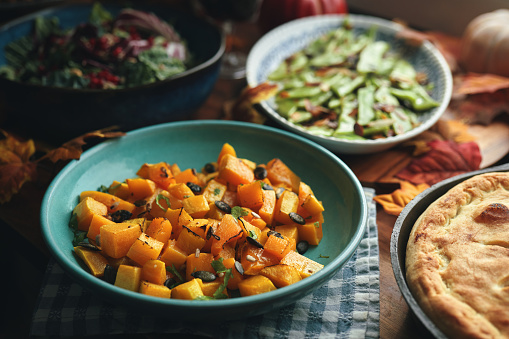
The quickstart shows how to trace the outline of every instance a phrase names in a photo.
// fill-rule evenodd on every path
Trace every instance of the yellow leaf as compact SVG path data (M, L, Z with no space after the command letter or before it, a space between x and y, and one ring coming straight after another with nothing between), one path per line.
M412 183L405 181L400 181L400 188L389 194L384 194L375 196L374 200L381 205L388 214L394 215L398 216L406 205L416 196L430 186L426 184L422 184L414 185Z

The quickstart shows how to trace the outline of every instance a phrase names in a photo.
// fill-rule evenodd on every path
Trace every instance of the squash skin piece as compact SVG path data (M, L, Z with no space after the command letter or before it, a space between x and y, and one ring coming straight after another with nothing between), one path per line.
M279 263L292 266L298 270L302 278L306 278L322 269L324 266L294 251L290 251Z
M264 268L260 271L260 274L270 279L277 288L285 287L302 280L302 278L299 272L295 267L287 265L281 264L272 266L268 266Z
M266 164L267 173L267 177L271 183L275 186L281 186L289 189L295 193L298 193L301 180L283 161L275 157Z
M142 267L141 275L141 279L149 282L154 284L163 285L166 280L166 266L164 262L160 260L155 259L151 259L146 262Z
M296 213L298 209L299 203L298 195L292 191L286 190L282 194L279 199L277 199L275 208L274 217L275 220L283 224L289 224L293 223L292 219L288 215L293 212Z
M256 275L247 278L240 282L239 282L238 286L241 296L246 296L255 295L272 291L277 289L276 288L270 279L262 275Z
M183 208L194 218L203 218L210 210L208 202L203 195L196 195L191 197L183 199L182 204Z
M172 227L171 222L167 219L162 217L158 217L153 219L150 223L145 231L147 235L163 243L167 243L171 236L172 232Z
M172 298L177 299L193 300L199 297L204 295L201 288L200 284L197 278L191 280L182 284L178 285L172 289Z
M156 284L146 281L141 281L140 286L139 292L146 295L163 298L171 298L171 289L163 285Z
M237 191L238 198L241 206L249 208L253 210L257 210L264 204L263 195L262 183L257 180L250 183L238 186Z
M212 266L212 262L214 258L211 253L206 253L202 252L196 257L195 253L188 255L186 262L186 280L189 281L193 279L192 273L198 271L206 271L210 272L214 274L216 273Z
M144 233L141 233L129 249L126 255L128 257L141 266L142 266L149 260L158 258L164 246L162 242L148 236Z
M96 238L100 233L100 228L104 225L105 225L113 223L111 220L101 215L95 214L92 218L90 224L87 234L87 237L92 244L96 244Z
M102 251L107 255L113 258L120 258L126 256L130 248L141 233L141 229L140 225L128 223L114 223L105 225L100 228L101 246Z
M81 258L86 265L89 269L91 274L96 277L100 277L104 276L104 272L105 268L108 263L108 261L100 252L87 249L80 246L75 246L74 251L80 259Z
M132 213L137 208L134 204L125 200L119 198L111 194L97 191L83 191L80 195L80 201L87 197L91 197L96 200L105 204L108 210L108 213L112 213L121 210L125 210Z
M108 212L107 207L103 203L98 201L91 197L86 197L79 202L73 210L73 214L76 214L78 225L78 229L84 231L88 231L92 219L94 215L98 215L105 216Z
M229 154L226 154L219 163L218 178L225 180L227 183L232 185L236 187L241 184L248 184L254 180L254 174L252 169L248 166L240 159L236 157Z
M179 268L186 262L188 254L183 250L178 247L176 243L176 240L172 239L165 245L161 254L160 259L162 261L169 267L174 266L177 268Z
M136 266L125 265L121 265L118 267L116 279L114 285L118 287L133 291L138 293L141 280L141 268Z

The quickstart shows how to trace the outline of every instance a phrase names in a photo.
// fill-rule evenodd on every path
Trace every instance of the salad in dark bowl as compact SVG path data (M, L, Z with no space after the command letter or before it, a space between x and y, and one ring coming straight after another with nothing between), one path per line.
M216 81L221 58L224 51L224 36L217 26L191 14L169 6L149 6L141 5L130 8L104 3L59 6L34 13L11 22L0 28L0 105L4 110L7 126L27 132L32 136L61 142L93 130L113 126L126 130L164 122L185 119L205 101Z

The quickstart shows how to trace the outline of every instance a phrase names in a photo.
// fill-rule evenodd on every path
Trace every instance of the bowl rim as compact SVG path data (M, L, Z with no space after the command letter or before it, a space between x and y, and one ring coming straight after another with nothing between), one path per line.
M226 37L224 31L217 26L211 19L199 17L189 13L189 17L205 23L216 30L220 37L220 44L212 57L182 72L168 78L154 82L134 87L110 89L106 90L102 89L78 88L50 86L20 82L0 77L0 81L17 86L24 86L35 89L53 90L57 91L75 93L113 93L130 92L147 89L169 83L176 82L180 79L185 78L185 79L197 76L200 72L209 68L220 61L224 54L226 46ZM7 32L14 27L32 21L39 16L48 16L52 13L57 13L60 11L68 9L91 8L93 3L79 3L67 3L53 6L30 13L11 20L0 26L0 34ZM135 9L142 7L153 8L164 8L169 9L173 7L169 6L164 6L160 4L149 5L141 3L132 7ZM104 5L109 6L113 6L120 9L124 7L116 3L110 3L106 2ZM179 14L182 11L178 10Z
M341 167L357 192L361 203L359 220L357 228L342 253L327 264L320 272L287 287L259 295L221 300L216 300L199 304L200 309L208 311L217 311L224 307L246 307L278 301L287 296L293 295L307 291L317 281L329 278L349 260L358 247L366 231L368 215L366 198L360 183L349 167L344 164L342 160L323 147L309 140L294 134L267 126L236 121L200 120L173 122L150 126L127 132L123 138L135 138L140 135L145 135L153 131L193 126L207 126L211 128L217 128L223 126L232 126L238 129L249 129L267 133L274 133L297 142L304 143L320 152ZM79 160L71 160L55 177L50 184L43 198L40 215L42 236L53 257L74 280L87 288L93 280L94 292L104 294L111 293L116 297L122 296L135 304L154 302L165 307L176 307L183 311L196 309L197 304L189 300L167 299L148 296L139 293L121 289L93 276L84 269L76 270L75 263L68 259L58 247L52 236L48 213L46 213L55 194L55 189L67 174L77 165ZM86 159L119 142L119 139L110 139L89 149L82 154L81 159Z
M263 112L278 123L302 135L309 136L319 143L328 144L359 146L377 146L397 144L410 138L414 137L433 126L438 120L448 106L452 95L453 81L451 72L447 62L444 57L434 45L429 41L425 40L420 47L428 51L435 59L444 75L444 84L443 99L439 106L435 108L436 112L431 118L425 121L415 128L403 134L388 137L384 139L350 140L312 134L301 127L288 121L288 120L282 117L265 100L257 105ZM269 43L274 37L278 36L283 32L290 31L295 26L300 27L317 23L340 23L347 19L351 21L354 27L356 23L375 25L396 32L401 30L405 27L398 23L378 17L360 14L328 14L326 15L311 16L293 20L274 28L259 39L252 48L248 56L247 63L247 77L248 85L252 87L258 85L256 78L255 66L257 62L254 58L255 54L262 53L265 44Z
M418 208L424 212L429 204L426 199L432 199L434 201L444 195L450 189L460 183L476 175L499 171L504 172L509 171L509 163L507 163L473 171L457 175L443 180L431 186L419 194L405 206L395 222L391 236L390 243L390 256L393 273L399 288L412 313L427 329L435 338L444 339L448 338L431 320L423 311L414 297L409 288L406 279L406 271L405 267L406 253L406 245L408 241L408 237L418 216L415 218L409 218L409 214L414 208ZM402 227L407 219L413 221L404 234L402 232ZM403 257L399 254L401 250ZM404 250L400 247L404 245Z

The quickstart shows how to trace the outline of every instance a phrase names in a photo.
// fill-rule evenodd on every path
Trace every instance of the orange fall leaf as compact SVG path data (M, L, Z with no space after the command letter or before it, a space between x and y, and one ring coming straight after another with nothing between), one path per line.
M381 205L388 214L394 215L398 216L406 205L421 192L430 187L430 186L425 183L414 185L412 183L405 181L400 181L400 188L389 194L384 194L375 196L374 200Z

